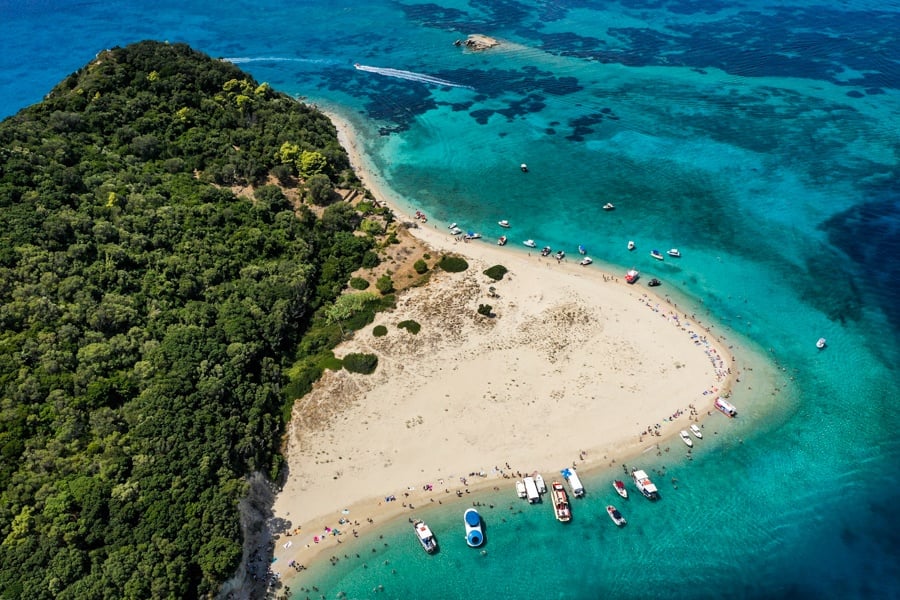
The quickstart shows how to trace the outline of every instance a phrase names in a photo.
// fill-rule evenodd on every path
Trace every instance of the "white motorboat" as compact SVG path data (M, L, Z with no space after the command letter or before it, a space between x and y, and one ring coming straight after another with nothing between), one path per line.
M526 497L529 503L537 503L541 501L540 493L539 493L537 485L533 477L528 476L524 478L523 482L526 490Z
M536 247L536 243L531 239L527 240L526 239L523 243L524 245L530 248L534 248Z
M541 253L542 256L547 256L552 252L552 248L550 246L546 246L542 248Z
M586 250L585 246L581 245L578 246L578 251L581 255L585 255L586 254Z
M520 499L526 499L527 494L524 482L521 480L517 480L515 484L516 491L517 495Z
M498 222L499 227L508 228L510 227L509 221L507 220L502 220Z
M547 488L544 480L541 474L535 472L533 476L539 493L543 494L547 492Z
M423 548L428 554L432 554L437 551L438 545L435 536L427 525L421 520L416 520L413 524L416 535Z
M676 258L681 257L681 255L680 251L676 248L672 248L667 251L667 253L670 257L674 257Z
M826 345L826 339L823 337L818 339L816 343L816 347L819 349L824 349Z
M627 522L623 515L612 505L607 505L606 508L608 514L612 520L616 525L620 527L624 526Z
M589 257L584 257L580 262L581 265L584 266L592 264L593 260Z
M647 498L651 500L655 500L659 499L659 495L657 487L652 482L644 470L638 470L636 469L632 471L633 479L639 491Z
M500 246L504 246L508 242L508 238L504 235L499 238L497 244Z
M611 203L606 203L602 208L607 211L614 210L615 208L615 206Z
M561 522L567 522L571 520L571 512L568 500L568 496L561 482L553 481L551 490L553 501L554 511L557 519Z
M627 246L628 250L631 251L635 249L636 247L635 242L630 240L629 239Z
M628 492L623 481L617 480L613 481L613 486L617 493L624 499L628 499Z
M448 230L449 229L453 230L451 229L457 228L457 224L458 225L455 221L454 223L452 223L448 226Z
M730 417L737 417L737 411L736 407L720 397L716 399L714 406L719 410L725 414Z
M477 510L473 508L468 508L464 514L464 520L467 545L471 547L478 547L482 545L484 541L484 537L481 517Z
M696 438L701 439L703 438L703 435L699 426L695 424L691 424L690 429L691 432Z
M465 236L464 235L465 239L470 240L479 239L483 236L480 233L476 232L467 232Z
M560 472L572 488L572 492L575 497L581 497L585 495L585 490L576 471L572 468L565 468Z
M658 260L664 260L664 257L660 251L656 249L654 249L650 251L651 258L652 257Z
M453 227L455 228L451 228L450 231L451 235L455 235L453 236L459 235L463 232L462 231L459 227Z
M523 163L520 165L520 169L523 173L527 173L528 172L528 168L527 164Z
M683 442L689 447L693 447L693 441L690 435L687 430L680 430L679 434Z

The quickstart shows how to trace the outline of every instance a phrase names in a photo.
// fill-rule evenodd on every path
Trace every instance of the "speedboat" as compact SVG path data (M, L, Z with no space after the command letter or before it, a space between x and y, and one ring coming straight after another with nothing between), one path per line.
M639 271L633 268L628 270L625 277L625 281L630 284L634 283L638 280L639 276Z
M819 349L824 349L826 345L826 340L823 336L823 338L819 338L816 343L816 347Z
M613 486L617 493L624 499L628 499L628 492L623 481L618 480L614 480Z
M635 242L630 240L629 239L627 246L628 250L631 251L635 249L636 247Z
M527 493L524 482L521 480L517 480L515 485L517 496L522 499L526 499Z
M454 223L451 223L448 227L449 230L450 228L451 230L458 227L456 226L458 225L455 221Z
M548 256L552 251L551 247L547 246L545 246L541 251L541 255L544 256Z
M587 254L586 253L586 249L585 246L581 245L579 245L578 248L578 252L583 255Z
M479 233L475 232L467 232L466 236L465 234L465 239L470 240L475 239L479 239L483 236Z
M523 162L520 166L521 171L524 172L528 172L528 168L526 164L524 163Z
M689 447L693 447L693 441L690 436L687 430L682 430L678 433L684 443Z
M695 424L691 424L690 429L691 433L698 439L702 439L703 435L701 431L699 426Z
M662 285L661 284L660 280L656 278L652 278L648 283L648 286L652 287L656 287L660 285Z
M504 235L499 238L497 244L500 246L504 246L508 242L508 238Z
M536 243L532 239L528 239L523 242L524 245L530 248L534 248L536 247Z
M498 222L498 225L504 228L509 228L510 226L508 220L502 220Z
M589 257L585 256L580 262L581 265L584 266L592 264L593 260Z
M542 494L546 493L547 489L545 482L541 474L535 472L533 476L535 483L539 493Z
M416 520L413 524L416 535L423 548L428 554L436 553L438 546L436 539L428 526L421 520Z
M455 235L453 236L459 235L463 232L462 231L459 227L454 227L450 229L450 231L451 235Z
M607 203L601 207L605 210L609 211L614 209L616 207L611 203Z
M565 252L562 250L561 250L556 253L556 258L558 261L563 259L564 257L565 259Z
M478 547L482 545L484 541L482 522L480 515L476 509L472 508L468 508L464 514L464 520L467 544L471 547Z
M612 505L607 505L606 509L608 514L615 524L620 527L624 526L627 522L623 515Z
M568 496L562 484L555 480L552 484L552 492L554 511L557 519L561 522L567 522L571 520L571 512L568 500Z
M664 260L664 257L660 251L656 249L654 249L650 251L651 258L652 257L658 260Z
M677 257L675 258L681 257L681 255L680 251L676 248L672 248L667 251L667 254L671 257Z

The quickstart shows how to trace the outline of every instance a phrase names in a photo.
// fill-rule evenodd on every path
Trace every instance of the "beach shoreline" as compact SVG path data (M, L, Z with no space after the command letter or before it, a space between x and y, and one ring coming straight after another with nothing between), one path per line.
M504 320L521 318L515 325L524 328L554 312L554 318L582 319L583 327L556 327L570 334L602 322L602 327L581 339L561 340L556 352L571 357L591 356L572 368L562 365L541 371L554 354L516 369L517 385L541 388L541 379L576 380L576 393L546 387L549 405L522 417L529 427L544 425L553 450L543 447L527 453L503 440L490 416L508 414L509 405L495 414L486 412L488 442L473 437L469 446L477 451L435 451L425 446L408 446L407 467L398 469L398 457L368 455L353 445L379 447L376 429L389 427L367 411L367 404L383 405L410 385L396 375L429 369L429 359L440 353L448 370L457 369L456 374L432 374L434 390L481 378L480 373L511 364L555 334L553 328L532 332L529 342L537 346L501 347L489 334L481 340L492 349L469 348L480 356L469 365L466 354L453 354L453 345L466 343L461 339L427 339L403 356L403 365L391 364L391 358L402 350L380 351L363 331L335 351L372 351L380 356L379 372L362 381L343 372L327 373L309 396L300 399L289 429L286 453L290 474L275 502L275 515L291 525L277 539L273 569L286 583L296 575L297 565L314 566L346 540L352 543L425 506L466 504L486 490L513 489L513 480L532 471L557 472L560 467L575 466L587 474L628 462L655 449L662 456L662 445L681 444L677 431L714 414L713 401L721 394L728 394L740 374L730 347L711 333L712 329L688 310L640 285L628 285L619 276L599 268L503 248L483 240L462 243L434 223L409 230L431 254L456 253L468 259L471 268L464 274L436 273L425 287L402 294L395 315L379 315L376 323L396 321L405 313L420 314L429 293L444 294L443 303L452 305L446 320L471 329L471 336L484 335L479 329L505 327ZM590 355L590 348L612 334L625 341L632 329L629 319L640 325L642 339L622 351L623 363L641 363L661 345L658 364L673 360L668 345L692 359L660 374L665 383L657 388L641 388L629 396L631 404L643 401L634 396L670 394L674 397L619 411L617 400L590 398L604 407L572 400L605 385L622 388L655 377L652 364L624 373L585 376L604 355ZM327 110L358 177L379 202L390 207L399 221L417 221L383 183L366 158L348 120ZM479 273L495 263L508 267L510 276L494 284L499 291L498 318L485 322L470 317L490 281ZM608 422L606 429L569 431L577 441L567 440L567 425L551 417L562 409ZM327 423L304 420L303 404L323 404L322 392L333 397L362 397L333 408ZM431 425L440 414L418 419L410 414L402 417L407 429ZM470 386L469 392L483 399L509 392ZM674 371L691 370L692 382L670 386ZM398 429L380 440L382 444L401 443L405 431ZM580 311L578 306L595 297L603 308ZM465 394L446 403L444 414L465 403ZM481 455L486 443L498 448L490 457ZM527 280L541 280L544 290L530 289ZM449 442L450 449L467 443L464 437ZM566 345L583 347L574 355L566 354ZM332 481L320 486L301 483L318 479ZM465 323L454 321L453 311L463 314ZM521 329L503 329L509 337Z

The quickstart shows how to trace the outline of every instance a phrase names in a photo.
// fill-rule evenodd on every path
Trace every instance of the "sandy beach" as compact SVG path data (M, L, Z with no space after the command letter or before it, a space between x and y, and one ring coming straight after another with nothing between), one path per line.
M311 393L296 402L286 441L289 476L276 500L275 515L290 524L276 542L274 571L288 577L293 562L308 565L319 555L332 552L335 546L397 516L409 517L423 504L464 501L467 493L486 488L512 487L518 474L537 470L550 474L570 465L587 470L623 462L662 443L684 455L676 432L707 417L717 396L728 391L736 374L730 352L685 308L652 293L643 280L629 286L621 274L578 264L580 255L563 260L498 247L493 239L464 242L449 235L444 224L427 223L410 230L430 256L429 267L444 253L464 255L470 267L463 273L435 272L427 285L402 292L394 311L379 314L373 324L342 344L334 353L367 352L378 355L380 365L372 376L327 371ZM361 156L347 124L331 114L359 177L378 200L387 203L401 220L413 221L384 190ZM502 281L491 280L482 271L498 263L509 269ZM410 318L422 325L416 336L396 325ZM493 306L492 318L476 314L480 303ZM386 325L389 334L379 338L371 334L374 325Z

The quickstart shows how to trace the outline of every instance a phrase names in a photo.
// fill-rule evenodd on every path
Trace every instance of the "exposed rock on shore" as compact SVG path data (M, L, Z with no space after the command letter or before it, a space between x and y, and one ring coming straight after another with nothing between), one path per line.
M472 50L479 51L489 49L499 45L501 43L493 38L480 34L471 34L464 40L457 40L453 43L458 46L463 46Z

